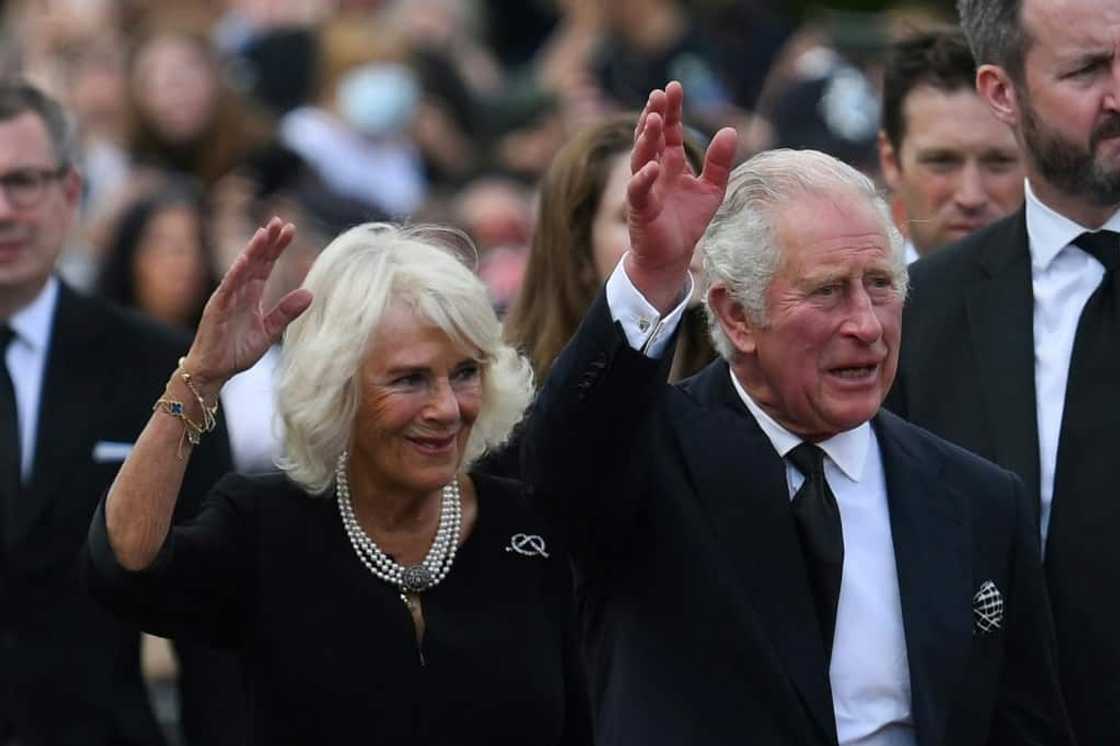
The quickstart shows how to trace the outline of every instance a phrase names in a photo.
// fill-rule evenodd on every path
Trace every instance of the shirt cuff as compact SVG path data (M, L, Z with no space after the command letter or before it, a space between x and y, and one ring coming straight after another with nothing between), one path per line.
M661 358L679 323L693 291L693 277L688 273L688 283L679 305L663 317L646 299L633 284L624 269L624 261L620 260L605 284L607 301L613 320L620 323L631 347L651 358Z

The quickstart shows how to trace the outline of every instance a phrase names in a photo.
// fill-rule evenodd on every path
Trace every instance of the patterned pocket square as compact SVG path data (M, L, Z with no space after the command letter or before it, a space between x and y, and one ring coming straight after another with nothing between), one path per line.
M972 599L975 622L974 629L974 634L989 634L1001 628L1003 616L1003 600L1000 592L993 582L989 580L984 582Z

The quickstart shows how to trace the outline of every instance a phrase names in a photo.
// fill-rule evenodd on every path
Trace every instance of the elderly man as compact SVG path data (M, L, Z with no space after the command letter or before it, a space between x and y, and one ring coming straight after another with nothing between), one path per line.
M1120 258L1120 4L1112 0L976 0L960 3L961 20L978 62L977 87L994 114L1014 129L1027 161L1025 208L915 267L912 298L907 308L899 376L887 404L893 411L1019 474L1039 520L1056 634L1062 688L1080 744L1114 744L1120 731L1120 506L1120 461L1115 453L1120 424L1120 289L1117 268Z
M839 161L817 152L774 151L757 156L729 174L735 133L723 129L712 141L701 176L689 174L682 151L681 87L653 92L638 127L628 194L632 246L544 386L524 440L527 475L566 512L574 552L599 744L766 744L890 746L1071 743L1057 687L1045 593L1032 515L1017 477L879 410L895 372L906 276L900 239L870 181ZM704 257L710 325L722 359L678 387L664 383L673 329L689 293L688 264L698 240Z
M900 226L907 239L907 260L912 261L963 237L1017 210L1023 203L1023 169L1017 143L1010 128L994 116L974 88L976 67L964 36L958 29L935 29L908 36L893 43L888 53L884 71L882 128L879 134L880 167L893 196L900 201L903 217Z
M66 114L56 102L22 82L0 81L0 743L33 746L155 746L166 743L152 712L139 667L138 630L118 622L86 596L76 563L94 510L151 411L148 402L157 396L189 341L98 300L81 297L52 273L75 217L81 191ZM184 716L192 743L238 743L243 713L236 661L192 646L188 655L181 647ZM188 473L188 489L196 500L231 465L225 431L205 443Z

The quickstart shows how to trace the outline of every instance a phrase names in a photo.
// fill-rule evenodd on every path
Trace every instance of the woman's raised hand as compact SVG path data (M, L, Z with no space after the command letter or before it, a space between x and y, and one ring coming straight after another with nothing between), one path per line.
M276 259L291 242L295 232L294 226L275 217L258 229L229 269L206 304L197 332L184 366L202 386L217 389L234 375L254 365L279 338L287 325L308 307L312 299L311 292L301 288L289 292L271 309L261 308L263 291Z
M637 289L659 310L666 312L679 303L695 247L723 199L736 150L736 132L730 127L718 131L707 148L702 174L696 176L688 165L684 149L684 127L682 117L684 90L678 82L671 82L662 90L652 91L637 125L631 157L631 177L627 192L629 230L631 249L626 258L625 270Z

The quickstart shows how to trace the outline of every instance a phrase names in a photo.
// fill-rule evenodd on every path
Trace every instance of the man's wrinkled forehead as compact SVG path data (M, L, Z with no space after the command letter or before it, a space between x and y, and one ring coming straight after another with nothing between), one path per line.
M1024 49L1025 60L1034 55L1052 62L1074 59L1095 51L1114 50L1120 45L1120 4L1111 0L1024 0L1021 12L1021 23L1028 48Z
M808 266L823 266L853 261L881 263L885 268L895 265L895 248L886 212L871 195L846 189L807 192L802 199L795 200L781 209L776 221L778 243L781 250L781 266L793 263L802 271Z

